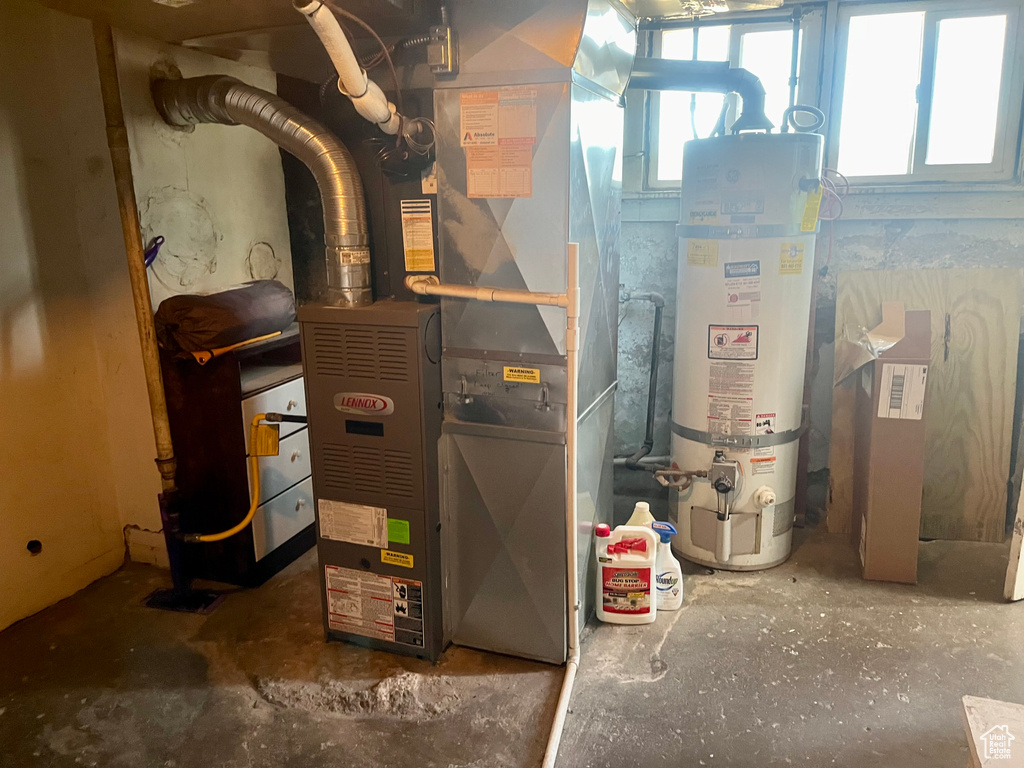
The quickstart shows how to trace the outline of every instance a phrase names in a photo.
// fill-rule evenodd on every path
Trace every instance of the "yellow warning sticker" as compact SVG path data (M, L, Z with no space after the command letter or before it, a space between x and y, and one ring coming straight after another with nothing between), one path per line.
M780 275L794 274L801 274L803 270L804 248L803 244L792 243L786 243L781 246L779 272Z
M414 567L414 559L412 554L403 553L382 549L381 552L381 563L394 565L410 569Z
M717 240L689 239L687 245L687 263L692 266L717 266L718 262L719 249Z
M503 380L511 382L541 383L540 370L535 368L511 366L503 366Z
M818 219L823 192L821 185L815 189L808 193L801 223L801 232L813 232L817 229Z

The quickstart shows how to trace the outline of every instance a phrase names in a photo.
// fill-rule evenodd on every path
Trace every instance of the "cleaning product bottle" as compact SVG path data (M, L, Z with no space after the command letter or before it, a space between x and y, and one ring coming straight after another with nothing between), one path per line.
M678 532L672 524L666 522L654 521L651 526L654 532L660 536L660 542L657 546L657 551L655 575L656 575L657 605L657 610L677 610L681 607L683 599L683 585L681 568L680 564L671 552L670 537Z
M625 525L630 526L644 526L649 527L655 520L654 516L651 514L648 502L641 501L636 503L632 514Z
M602 621L621 624L644 624L653 622L656 618L657 600L654 579L658 536L649 528L641 526L619 526L612 532L607 524L600 524L595 528L597 564L597 615Z

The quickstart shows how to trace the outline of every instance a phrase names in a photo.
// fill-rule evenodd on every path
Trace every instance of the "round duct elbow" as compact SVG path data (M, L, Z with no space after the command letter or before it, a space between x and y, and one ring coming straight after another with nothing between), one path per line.
M248 126L259 132L301 161L313 174L318 186L323 210L329 302L344 306L360 306L372 303L371 264L365 200L360 176L348 149L322 125L275 94L248 85L228 76L208 76L194 78L157 80L151 85L156 108L167 123L178 127L207 123Z

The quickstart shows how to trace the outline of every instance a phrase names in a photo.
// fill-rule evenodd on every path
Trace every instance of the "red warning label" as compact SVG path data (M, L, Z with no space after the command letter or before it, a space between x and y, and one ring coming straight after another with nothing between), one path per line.
M758 325L709 325L708 344L708 359L737 360L756 360L758 356Z

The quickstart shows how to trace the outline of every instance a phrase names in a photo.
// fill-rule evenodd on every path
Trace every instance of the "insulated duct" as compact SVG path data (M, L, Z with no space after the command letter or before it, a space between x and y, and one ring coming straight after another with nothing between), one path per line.
M652 90L668 90L725 93L736 92L742 99L742 112L730 129L733 134L746 130L771 130L774 126L765 113L765 90L758 77L745 69L731 67L729 62L694 61L647 58L636 58L629 82L629 88Z
M342 306L362 306L372 303L370 252L364 195L361 180L354 162L346 147L323 126L276 95L248 85L228 76L207 76L184 79L162 79L154 82L152 89L156 107L165 121L173 126L188 126L202 123L241 124L253 128L299 159L313 173L320 192L323 210L326 254L328 302Z

